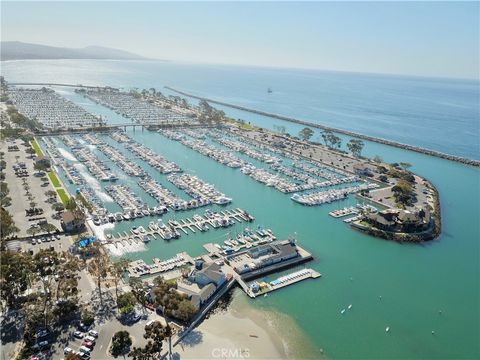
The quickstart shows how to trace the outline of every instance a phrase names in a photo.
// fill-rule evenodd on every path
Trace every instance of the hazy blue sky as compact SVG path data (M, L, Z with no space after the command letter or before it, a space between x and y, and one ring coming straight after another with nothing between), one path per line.
M59 46L76 47L99 45L124 49L149 57L183 61L287 67L313 68L335 70L475 78L479 78L479 2L427 2L332 3L324 2L295 3L251 2L237 3L227 2L134 2L2 2L2 40L15 40Z

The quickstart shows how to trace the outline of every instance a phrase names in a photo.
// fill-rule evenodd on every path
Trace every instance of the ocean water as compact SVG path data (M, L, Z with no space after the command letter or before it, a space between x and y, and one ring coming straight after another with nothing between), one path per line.
M247 303L255 309L279 314L282 321L272 321L286 341L302 338L308 346L290 346L292 358L317 358L321 348L327 358L396 359L475 359L480 357L479 338L480 271L479 260L480 170L460 164L366 141L364 152L367 156L380 155L387 161L406 161L412 164L412 170L432 181L439 190L442 208L443 230L439 239L423 245L400 244L370 237L352 230L341 221L328 216L329 211L354 203L353 197L345 202L315 207L304 207L291 201L288 197L212 160L158 134L138 130L128 132L134 139L156 150L206 181L216 184L217 188L234 199L232 206L244 208L256 217L256 223L273 229L279 237L285 237L295 233L303 246L315 255L316 260L308 265L323 273L322 279L306 281ZM344 84L344 110L340 101L328 97L329 89L317 105L325 103L343 113L352 112L350 97L362 105L361 85L352 88L348 84L354 81L345 74L319 74L317 80L310 79L307 72L256 69L220 68L216 74L231 74L224 77L211 75L217 70L210 67L174 64L73 61L33 61L6 63L2 71L9 81L53 81L144 88L171 85L203 95L275 112L302 117L304 111L316 112L297 105L308 99L315 104L307 87L296 86L296 94L284 97L283 103L269 102L264 88L271 86L276 97L287 76L322 87L326 77L330 79L327 87L339 92L338 83ZM387 138L398 140L396 136L405 136L406 142L427 147L436 143L451 146L451 153L460 154L461 144L465 145L464 151L474 157L478 139L474 132L478 118L475 110L478 106L474 99L475 86L468 82L419 79L420 85L410 78L380 81L395 94L403 93L403 97L396 97L392 108L402 109L408 119L418 116L412 105L412 99L428 97L428 101L414 101L424 114L441 114L434 101L461 106L462 121L457 117L440 122L439 117L428 118L439 133L434 138L425 123L403 125L388 123L392 118L383 119L379 109L376 118L389 124L377 129ZM154 257L167 258L184 249L194 255L200 254L204 243L224 239L226 233L214 230L205 233L185 236L173 242L151 241L146 251L131 253L130 258L142 258L149 261ZM65 95L93 112L102 113L111 123L123 120L119 116L63 89ZM227 114L270 127L284 122L226 108ZM384 88L374 88L377 80L370 84L370 107L385 100ZM120 182L127 183L138 193L143 193L130 178L121 177ZM251 82L244 79L231 80L238 70L237 78L243 78L251 70ZM123 223L112 231L123 231L132 225ZM163 175L152 173L156 179L168 186ZM190 217L196 211L174 215L178 218ZM252 95L253 83L259 84L258 96ZM298 127L285 123L289 131L298 133ZM346 126L352 129L360 124L352 119ZM259 80L263 72L269 73L268 81ZM350 304L354 306L343 315L339 312ZM438 96L428 95L424 92L442 93L442 102ZM428 84L430 91L414 90ZM474 134L468 141L468 127ZM115 210L115 203L108 203L107 207ZM425 132L411 130L417 125ZM368 126L369 136L376 127ZM295 322L295 327L289 328L288 322ZM405 94L403 86L411 87ZM285 111L279 111L277 106L285 107ZM448 135L448 129L458 129ZM240 226L229 231L241 231Z
M193 94L270 112L299 118L327 125L465 157L480 159L479 125L480 121L480 84L478 80L460 80L350 73L226 66L200 65L165 62L69 60L36 60L32 61L14 61L2 63L2 74L10 81L49 82L96 85L107 85L129 88L153 88L168 93L163 87L167 85ZM253 116L237 111L229 111L233 116L249 120ZM256 116L265 126L273 121ZM268 86L274 91L270 94L266 93ZM318 132L313 139L320 139Z

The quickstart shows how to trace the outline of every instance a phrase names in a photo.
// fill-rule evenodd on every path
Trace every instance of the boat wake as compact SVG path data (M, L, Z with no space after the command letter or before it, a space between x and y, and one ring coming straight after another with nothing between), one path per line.
M77 162L78 161L71 153L66 150L62 148L58 148L59 153L66 159L69 160L73 162Z
M113 202L113 200L107 193L103 192L101 187L99 181L89 174L88 170L86 169L85 165L78 163L77 162L74 166L92 189L93 189L95 193L99 199L105 202Z
M123 241L117 241L114 243L108 244L105 246L112 256L122 256L128 253L145 251L147 250L143 242L133 241L130 242L125 240L121 240Z

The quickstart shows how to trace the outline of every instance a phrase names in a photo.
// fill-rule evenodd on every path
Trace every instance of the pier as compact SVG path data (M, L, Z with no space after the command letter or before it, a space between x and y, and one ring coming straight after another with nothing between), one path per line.
M310 278L315 279L321 277L320 273L312 269L304 269L279 277L278 279L268 282L260 282L254 281L250 286L250 297L254 298L258 296L266 296L267 293L277 290Z
M148 242L153 239L159 239L168 240L181 237L181 233L187 235L198 231L202 232L207 231L213 228L226 228L238 223L255 221L252 216L240 208L236 208L215 213L207 210L203 216L197 214L190 218L175 220L169 220L165 225L162 220L150 222L147 230L142 226L136 228L132 228L129 232L119 233L115 236L112 236L103 242L114 245L118 242L126 241L127 242Z

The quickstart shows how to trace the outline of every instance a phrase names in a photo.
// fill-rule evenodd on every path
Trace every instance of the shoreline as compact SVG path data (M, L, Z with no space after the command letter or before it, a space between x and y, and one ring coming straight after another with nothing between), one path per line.
M480 167L480 160L476 160L454 155L444 153L439 151L427 149L422 147L405 144L399 142L357 133L350 131L331 127L291 117L255 109L248 108L243 106L228 103L204 97L193 95L189 93L175 89L169 86L165 86L166 89L191 98L202 100L212 103L233 108L244 111L277 119L311 127L319 129L326 130L353 137L399 148L412 151L423 154L461 163L467 165L478 167Z
M180 359L244 358L257 359L296 359L325 358L304 336L298 325L286 315L271 312L267 309L258 309L253 305L248 303L247 299L242 292L237 289L232 289L232 301L222 310L217 309L212 312L188 335L174 348ZM289 328L288 332L283 331Z

